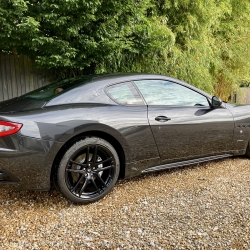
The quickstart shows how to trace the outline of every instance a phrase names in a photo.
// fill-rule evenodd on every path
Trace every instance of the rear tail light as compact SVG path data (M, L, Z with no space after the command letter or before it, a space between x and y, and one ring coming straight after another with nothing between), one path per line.
M0 137L11 135L16 133L20 130L23 125L19 123L15 123L11 122L0 121Z

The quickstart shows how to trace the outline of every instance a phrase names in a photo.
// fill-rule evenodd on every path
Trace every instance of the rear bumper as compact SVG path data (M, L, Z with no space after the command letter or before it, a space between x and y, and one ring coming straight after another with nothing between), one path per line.
M0 138L0 188L8 188L26 190L49 190L51 185L50 181L51 169L56 155L60 148L62 144L60 143L49 141L43 141L39 139L29 137L25 137L17 134L16 135Z

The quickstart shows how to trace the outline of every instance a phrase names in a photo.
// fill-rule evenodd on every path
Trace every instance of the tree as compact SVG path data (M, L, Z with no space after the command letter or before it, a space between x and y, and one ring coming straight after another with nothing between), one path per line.
M249 43L250 35L250 18L249 14L250 8L249 0L142 0L95 0L42 0L0 0L0 48L3 52L7 53L15 48L17 52L28 55L35 60L38 66L56 69L57 76L62 78L85 73L126 72L146 72L166 74L186 81L211 93L215 93L227 100L231 92L241 82L249 81L250 51Z
M117 2L113 0L102 1L84 0L67 1L65 0L56 0L52 1L48 0L39 1L35 0L1 0L0 5L1 9L0 14L2 27L1 34L1 50L7 51L15 47L19 53L24 53L35 59L38 65L53 68L60 68L84 69L88 68L93 72L103 60L109 60L109 56L123 50L133 50L133 34L137 28L137 23L141 22L144 18L143 14L146 10L149 1L142 0L136 1L130 0Z

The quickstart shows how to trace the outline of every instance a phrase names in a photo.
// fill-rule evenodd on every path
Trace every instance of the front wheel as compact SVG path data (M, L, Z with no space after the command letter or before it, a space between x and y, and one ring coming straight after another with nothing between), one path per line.
M248 143L245 155L246 156L249 158L250 158L250 142L248 142Z
M94 137L89 137L77 142L67 150L63 157L57 170L56 184L62 194L69 200L75 203L82 204L86 204L97 201L102 198L111 191L118 179L120 168L120 164L118 154L112 145L108 142L100 138Z

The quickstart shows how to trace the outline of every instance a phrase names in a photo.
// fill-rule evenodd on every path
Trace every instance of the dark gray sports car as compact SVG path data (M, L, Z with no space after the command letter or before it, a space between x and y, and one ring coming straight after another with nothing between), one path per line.
M102 198L113 188L118 178L126 178L148 172L197 163L237 155L250 155L249 145L250 129L250 110L249 106L238 107L224 103L218 98L210 95L182 81L161 75L133 74L121 74L117 75L105 75L85 76L52 84L17 98L0 103L0 182L2 187L7 187L31 190L49 190L53 183L65 197L75 203L85 204Z

